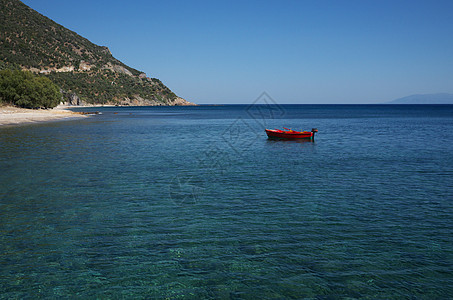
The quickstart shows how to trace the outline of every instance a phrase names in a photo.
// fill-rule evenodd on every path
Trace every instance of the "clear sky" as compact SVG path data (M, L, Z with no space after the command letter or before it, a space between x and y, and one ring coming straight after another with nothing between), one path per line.
M178 95L197 104L220 103L251 103L265 90L277 103L379 103L414 94L453 92L453 0L404 1L370 0L253 1L141 0L22 0L28 6L99 45L108 46L115 57L130 66L160 79Z

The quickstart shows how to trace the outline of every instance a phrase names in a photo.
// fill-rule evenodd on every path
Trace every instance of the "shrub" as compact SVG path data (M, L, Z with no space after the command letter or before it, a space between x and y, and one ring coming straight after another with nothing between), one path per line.
M58 105L62 98L62 97L59 87L52 83L50 79L32 74L33 73L17 70L7 70L0 70L0 98L3 102L27 108L52 108Z

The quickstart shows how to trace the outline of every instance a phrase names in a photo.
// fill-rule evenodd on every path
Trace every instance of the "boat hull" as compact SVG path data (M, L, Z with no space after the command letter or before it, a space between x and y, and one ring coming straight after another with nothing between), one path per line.
M315 133L306 131L303 132L291 131L275 130L265 129L268 138L273 139L313 139Z

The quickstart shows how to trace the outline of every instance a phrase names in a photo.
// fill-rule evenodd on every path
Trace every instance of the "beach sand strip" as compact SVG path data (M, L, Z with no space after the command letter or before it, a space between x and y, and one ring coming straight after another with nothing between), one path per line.
M80 118L85 118L89 116L83 115L79 113L68 110L64 107L57 107L53 109L27 109L9 106L0 106L0 126L9 125L18 125L41 122L45 122L69 119Z

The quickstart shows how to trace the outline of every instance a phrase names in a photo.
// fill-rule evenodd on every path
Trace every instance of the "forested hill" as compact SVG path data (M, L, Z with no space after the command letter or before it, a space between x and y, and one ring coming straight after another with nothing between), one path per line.
M157 105L185 105L190 103L178 97L158 79L148 77L143 73L126 65L112 56L111 52L107 47L95 45L85 38L53 21L30 8L18 0L0 0L0 68L25 69L49 78L63 90L67 101L100 104Z

